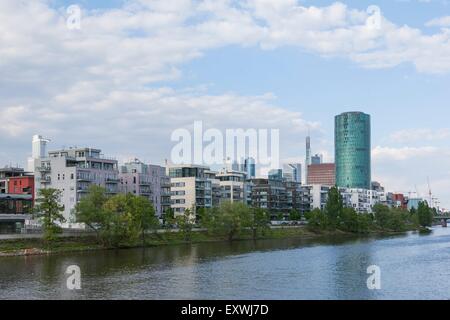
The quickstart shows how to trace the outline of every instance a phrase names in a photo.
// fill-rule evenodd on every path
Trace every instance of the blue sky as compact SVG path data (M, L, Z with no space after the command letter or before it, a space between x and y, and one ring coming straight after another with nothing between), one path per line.
M304 137L310 128L315 152L324 153L327 160L333 161L333 135L334 115L345 111L358 110L372 114L373 176L390 190L404 192L417 188L426 194L428 176L444 205L450 208L450 112L448 107L450 99L450 3L444 0L376 1L298 1L292 0L266 1L213 1L167 0L93 1L37 0L33 4L7 0L0 3L0 62L0 114L6 121L0 141L5 147L0 153L0 165L12 163L24 164L29 153L31 135L41 133L51 138L53 147L87 145L99 147L122 160L136 156L148 162L161 163L170 155L170 133L177 128L190 126L194 120L203 120L208 128L275 127L281 130L281 156L286 161L304 161ZM67 30L65 8L76 3L82 8L82 29L77 31ZM374 32L364 29L367 7L379 5L383 17L381 30ZM8 29L8 37L1 33Z

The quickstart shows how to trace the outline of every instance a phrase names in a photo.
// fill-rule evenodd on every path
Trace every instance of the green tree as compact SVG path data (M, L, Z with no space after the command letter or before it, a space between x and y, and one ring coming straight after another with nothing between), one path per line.
M339 218L339 229L350 232L357 233L360 231L359 221L358 216L359 216L355 209L351 208L343 208L343 209Z
M314 230L321 230L325 229L328 225L328 218L323 211L317 208L305 214L305 216L308 222L308 228Z
M290 211L289 216L289 220L292 221L300 221L301 219L301 215L299 211L295 209L294 209Z
M267 231L270 230L270 219L269 215L264 209L258 208L253 208L255 209L251 209L252 214L251 212L252 217L251 222L251 227L252 231L253 239L257 238L258 234L260 234L264 236Z
M276 217L277 221L282 221L284 220L284 216L282 212L280 212L276 214Z
M132 195L130 199L127 202L128 208L131 214L134 223L141 234L142 245L145 245L145 236L146 232L151 230L155 230L160 226L159 221L155 215L155 212L153 204L149 199L140 196L136 196Z
M433 217L433 213L428 204L426 201L423 201L419 203L417 211L419 225L423 227L428 227L432 225Z
M381 204L376 204L373 208L373 210L375 218L376 223L380 228L385 229L389 227L389 222L391 214L390 211L389 207L386 206Z
M163 222L166 227L171 227L176 224L175 213L173 209L171 208L167 208L163 215Z
M195 218L193 218L193 214L191 210L187 208L183 214L176 217L176 222L178 227L180 231L183 235L185 241L191 241L192 235L192 231L194 224Z
M388 223L388 227L390 230L399 232L400 231L404 231L406 228L406 217L401 210L391 209L389 218Z
M41 220L44 232L44 240L49 243L56 239L56 234L61 233L61 229L57 224L65 222L65 219L61 212L64 211L64 206L60 204L60 201L62 193L60 190L54 189L40 189L38 194L39 196L36 202L37 204L35 209L36 213L36 217Z
M115 247L119 247L125 244L134 244L139 237L140 230L138 224L136 223L131 210L131 201L134 196L131 194L118 194L108 199L104 206L105 214L105 220L104 227L101 232L102 236L108 244L110 246Z
M75 207L75 211L77 222L84 223L92 230L97 233L97 239L100 239L100 233L104 226L107 219L105 213L104 206L108 199L106 193L106 189L96 185L92 185L88 190L88 194L79 201Z
M220 204L220 205L217 209L212 211L212 215L208 223L213 233L222 235L226 236L229 241L231 241L242 232L245 228L252 227L252 222L253 220L251 210L249 207L242 203L232 202L227 201Z
M332 187L329 192L327 202L324 209L324 212L328 219L328 223L331 228L336 228L338 221L339 217L342 215L343 209L343 201L338 189L336 187Z

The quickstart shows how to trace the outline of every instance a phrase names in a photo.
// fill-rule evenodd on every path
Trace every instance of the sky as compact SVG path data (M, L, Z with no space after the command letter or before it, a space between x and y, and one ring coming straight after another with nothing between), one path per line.
M425 198L430 187L443 208L450 208L450 2L442 0L337 1L255 0L233 1L168 0L86 1L39 0L29 1L1 0L0 8L0 165L25 165L31 150L31 135L40 134L51 139L49 149L73 146L87 146L101 148L105 154L123 161L136 157L147 162L163 165L175 143L170 140L172 132L179 128L191 128L194 121L201 120L206 128L280 128L280 150L282 161L304 162L306 134L311 133L313 153L323 153L326 161L333 161L334 116L345 111L364 111L372 116L372 176L389 190L396 192L417 192ZM78 5L81 9L81 29L67 28L69 5ZM375 5L381 10L380 19L373 21L374 13L369 8ZM375 27L368 22L378 22Z

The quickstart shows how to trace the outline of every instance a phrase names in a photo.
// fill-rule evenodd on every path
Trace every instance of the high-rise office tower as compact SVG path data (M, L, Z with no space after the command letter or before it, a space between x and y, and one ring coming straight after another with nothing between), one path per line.
M311 163L311 142L309 134L306 138L306 151L305 168L305 179L307 179L308 175L308 168Z
M323 162L322 157L323 159L322 155L318 154L317 154L311 157L311 164L321 164Z
M338 187L355 188L370 189L371 185L371 132L370 115L360 112L346 112L335 117L335 152L336 174L336 183Z

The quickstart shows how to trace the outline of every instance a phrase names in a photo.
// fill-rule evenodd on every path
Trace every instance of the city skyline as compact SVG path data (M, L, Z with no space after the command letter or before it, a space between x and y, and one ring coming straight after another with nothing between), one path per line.
M371 2L280 1L278 8L262 4L258 7L238 7L219 2L203 6L204 17L192 12L190 1L157 2L150 8L140 1L111 1L108 5L95 1L79 1L83 14L81 30L76 31L65 28L66 9L70 1L36 1L33 5L2 0L0 15L0 29L12 30L8 39L0 35L0 69L4 75L0 81L0 117L5 120L1 130L0 166L17 163L25 168L30 151L30 137L37 133L52 139L52 149L77 145L98 147L123 162L136 156L146 162L163 165L171 150L170 133L178 128L188 128L196 120L203 120L206 126L216 128L281 128L281 162L304 163L304 140L309 129L312 137L312 153L324 154L324 162L333 161L333 117L343 112L357 110L371 114L373 127L372 170L373 180L379 181L390 190L405 193L418 190L424 198L428 192L427 180L429 176L433 193L439 197L443 207L450 208L450 156L447 100L450 67L445 57L449 50L444 15L447 5L439 1L422 2L378 1L386 27L383 31L395 30L400 37L375 35L376 47L363 39L347 49L347 33L362 35L355 26L363 25ZM306 39L284 35L293 30L311 30L328 41L329 46L315 45ZM284 16L294 24L281 24L282 12L295 6L302 16ZM194 27L199 33L187 43L181 40ZM202 35L217 36L215 41L202 42ZM285 30L278 42L269 34ZM396 54L401 48L411 53L400 59ZM118 43L133 50L111 50ZM267 32L254 22L258 19L264 20ZM434 48L435 56L426 53L427 45ZM182 4L185 10L179 14L174 8ZM151 33L151 28L159 28L160 34ZM341 32L343 37L329 36ZM314 10L320 13L316 19L313 15ZM129 3L142 6L133 9ZM236 28L244 32L233 34ZM172 117L182 113L186 117ZM40 42L53 45L39 46Z

